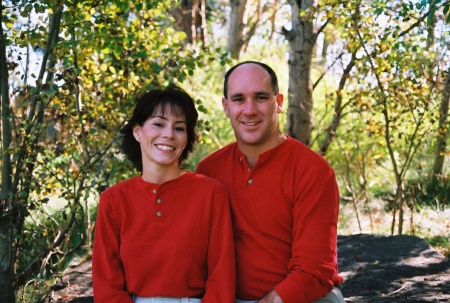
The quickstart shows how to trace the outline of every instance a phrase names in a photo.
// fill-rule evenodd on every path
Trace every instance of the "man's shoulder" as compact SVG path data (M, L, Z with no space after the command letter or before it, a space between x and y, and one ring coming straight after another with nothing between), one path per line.
M230 161L233 159L233 155L236 150L236 143L232 143L214 152L201 160L197 165L196 172L202 174L210 176L215 175L215 172L219 171L223 171L222 167L227 167L230 165Z
M330 165L326 159L321 155L303 143L296 139L289 137L285 143L284 150L287 157L290 161L298 161L302 166L306 165L313 166L321 165L325 168L330 168Z
M232 143L219 149L207 156L199 162L202 163L207 163L212 161L216 161L221 159L229 157L230 155L235 153L237 145L235 141Z

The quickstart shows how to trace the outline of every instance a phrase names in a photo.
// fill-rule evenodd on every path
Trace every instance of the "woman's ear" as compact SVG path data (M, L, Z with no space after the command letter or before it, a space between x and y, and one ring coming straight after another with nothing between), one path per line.
M137 142L140 142L140 135L141 129L140 125L135 125L133 128L133 134Z

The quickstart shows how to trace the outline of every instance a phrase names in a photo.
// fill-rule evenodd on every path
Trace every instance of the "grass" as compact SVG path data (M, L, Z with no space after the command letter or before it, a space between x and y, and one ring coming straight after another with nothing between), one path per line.
M428 206L417 210L413 213L407 208L404 215L403 234L414 235L422 238L448 258L450 257L450 208L446 208L438 211ZM351 203L347 203L341 204L339 218L338 233L341 235L349 235L362 233L382 235L391 235L391 229L393 214L392 212L387 212L383 207L383 201L376 200L367 205L358 205L359 225L357 218L355 208ZM396 228L394 234L398 234L398 211L396 217Z

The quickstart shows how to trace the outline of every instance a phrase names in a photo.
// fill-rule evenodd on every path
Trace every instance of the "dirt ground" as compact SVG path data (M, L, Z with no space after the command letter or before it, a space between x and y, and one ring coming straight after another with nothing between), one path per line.
M354 235L352 236L339 236L338 241L339 267L340 273L345 280L341 286L346 302L376 302L380 303L389 302L400 303L407 302L411 303L430 302L450 302L450 260L433 248L423 239L412 236L390 236ZM91 275L91 262L89 260L76 267L71 268L65 273L58 283L54 285L54 291L42 302L47 303L92 303L93 299Z

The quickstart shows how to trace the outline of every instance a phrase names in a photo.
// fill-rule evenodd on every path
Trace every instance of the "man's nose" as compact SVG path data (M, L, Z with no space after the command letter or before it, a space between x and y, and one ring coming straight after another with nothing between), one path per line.
M250 98L246 100L245 99L244 106L244 113L249 114L253 114L256 110L256 101Z

